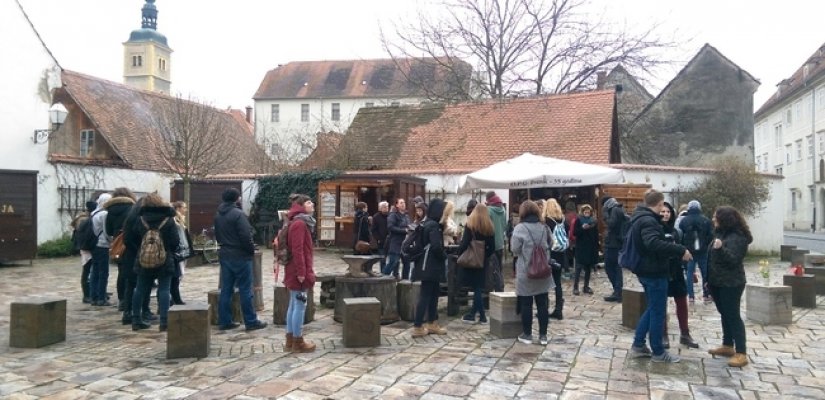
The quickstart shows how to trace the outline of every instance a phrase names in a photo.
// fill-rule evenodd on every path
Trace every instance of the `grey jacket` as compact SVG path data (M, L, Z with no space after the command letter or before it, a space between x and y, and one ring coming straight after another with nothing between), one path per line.
M511 249L514 255L518 257L516 265L516 294L519 296L532 296L549 292L550 289L555 287L552 275L545 279L532 279L528 278L527 274L534 247L537 241L544 248L547 253L547 260L550 261L550 251L552 243L552 234L547 226L543 223L537 220L534 222L521 222L514 229L511 241Z

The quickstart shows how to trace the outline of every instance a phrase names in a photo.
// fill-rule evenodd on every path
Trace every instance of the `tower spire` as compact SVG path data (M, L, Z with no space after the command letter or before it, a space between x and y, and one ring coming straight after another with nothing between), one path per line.
M157 28L157 16L158 12L156 7L154 4L156 0L146 0L146 2L142 8L142 22L141 27L156 30Z

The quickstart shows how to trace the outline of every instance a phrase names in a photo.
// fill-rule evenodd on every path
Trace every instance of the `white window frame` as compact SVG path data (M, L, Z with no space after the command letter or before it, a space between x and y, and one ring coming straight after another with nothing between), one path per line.
M90 129L80 130L80 157L87 157L92 154L94 149L95 135L95 131Z
M769 167L769 153L765 152L764 154L763 152L763 171L767 172Z
M305 104L301 104L300 118L302 123L309 123L310 105L307 103L303 103Z
M792 163L792 146L791 144L787 144L786 146L785 144L785 161L786 165L791 165Z
M801 161L803 157L802 143L802 139L799 139L795 141L796 159L797 161Z
M791 192L791 210L792 212L796 212L798 207L796 190L795 189L791 189L790 194Z
M340 121L340 115L341 117L340 108L340 103L331 103L331 120L334 121Z
M784 122L789 126L791 126L793 123L793 115L792 108L790 107L788 107L785 112L785 120Z
M270 122L277 123L281 122L280 121L280 109L279 104L271 104L270 111Z
M808 158L813 158L815 153L814 136L809 134L806 138L808 150Z

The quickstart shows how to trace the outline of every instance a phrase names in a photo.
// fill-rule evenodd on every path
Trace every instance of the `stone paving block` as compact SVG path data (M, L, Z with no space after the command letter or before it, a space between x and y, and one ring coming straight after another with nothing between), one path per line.
M403 280L398 283L396 288L398 299L398 310L401 320L406 321L414 321L414 315L417 302L420 295L421 286L421 282L412 282L408 280Z
M210 305L207 303L191 301L184 305L177 305L169 309L168 315L167 344L167 359L182 358L208 358L211 341L209 316Z
M10 306L10 325L9 346L21 348L37 348L64 341L66 340L66 298L33 296L13 301Z
M784 245L780 245L780 260L783 261L791 261L791 251L797 248L797 246L795 245L786 245L782 244Z
M371 297L353 298L343 299L343 342L345 347L376 347L380 345L381 319L381 303L377 298Z
M798 249L793 249L790 251L791 255L791 264L804 264L805 260L805 255L809 253L810 253L810 251L806 249L802 249L796 248Z
M825 295L825 267L811 267L809 266L805 268L805 273L814 275L815 279L815 290L817 295Z
M218 308L219 290L212 290L208 292L209 318L211 325L218 325ZM243 323L243 316L240 304L239 292L235 291L233 294L231 307L233 316L232 318L233 322Z
M790 324L792 321L792 290L790 286L768 286L749 284L746 287L746 313L748 319L767 325L778 324Z
M816 308L816 299L815 276L811 274L805 274L800 276L792 275L783 275L783 285L792 287L792 305L796 307L811 308Z
M289 302L289 290L280 283L274 286L273 293L273 324L278 325L285 325L286 318ZM315 320L316 306L314 299L314 289L310 287L307 291L307 300L304 325Z
M622 293L622 325L631 329L635 329L641 316L644 312L646 308L646 299L643 288L637 287L624 287Z

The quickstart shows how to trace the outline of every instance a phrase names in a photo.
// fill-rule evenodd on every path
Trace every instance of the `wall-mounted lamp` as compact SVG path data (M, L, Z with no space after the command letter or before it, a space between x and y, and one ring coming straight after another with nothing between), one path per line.
M68 113L65 107L61 103L56 103L49 108L49 120L52 125L52 129L42 129L34 130L33 141L37 144L45 144L49 139L51 134L59 128L64 123Z

